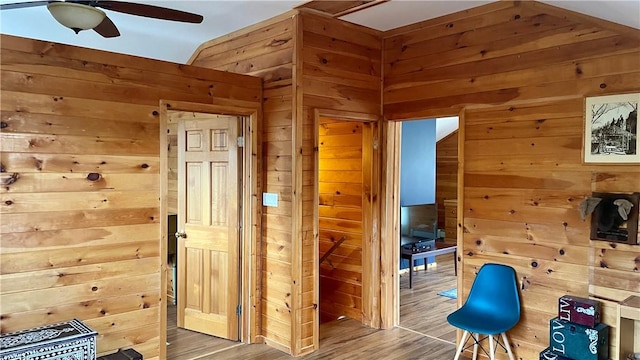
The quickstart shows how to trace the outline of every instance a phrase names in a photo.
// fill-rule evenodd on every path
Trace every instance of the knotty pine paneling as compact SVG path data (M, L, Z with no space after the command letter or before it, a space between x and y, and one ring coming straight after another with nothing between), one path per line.
M457 199L458 178L458 132L454 131L436 143L436 200L438 212L438 228L445 229L445 200L453 200Z
M262 236L263 295L262 318L262 334L268 343L282 350L298 355L312 351L319 345L316 289L318 256L315 252L315 148L315 109L340 110L360 113L378 118L381 112L381 41L379 32L303 10L295 10L262 23L202 44L192 57L189 63L209 68L258 76L263 79L264 91L263 159L265 165L262 182L263 190L279 194L279 208L264 208ZM337 205L350 206L357 202L363 191L361 186L351 186L335 199ZM320 192L335 192L324 187ZM289 314L283 317L283 308Z
M301 16L302 61L298 83L302 91L302 111L304 115L304 126L311 129L314 135L318 129L320 156L317 175L319 203L319 249L318 258L336 241L345 235L347 239L319 268L320 285L319 296L321 319L333 318L337 315L345 315L357 319L370 326L378 327L378 286L371 274L378 271L379 255L379 241L374 232L379 219L373 215L378 204L377 188L372 188L372 169L376 166L371 149L362 149L367 146L372 147L375 125L381 114L381 91L382 57L380 32L314 13L302 11ZM355 114L357 119L366 119L372 123L342 121L339 125L316 127L314 112L322 114L328 110L338 118L342 112L347 119ZM310 336L302 342L315 344L307 352L317 347L319 342L318 324L306 323L304 332ZM311 238L314 228L313 217L306 217L302 223L306 238ZM313 293L319 290L304 286L304 307L313 306ZM303 156L302 168L311 170L316 167L315 156ZM314 137L310 136L302 150L303 154L316 155L312 147ZM314 202L304 202L303 212L313 212ZM325 216L335 216L342 219L338 224L326 220ZM304 263L313 266L312 252ZM312 181L307 187L311 192L314 185ZM344 133L344 126L351 130Z
M362 222L363 218L362 193L359 202L351 205L336 204L333 197L341 197L341 190L328 193L318 193L322 200L319 204L319 258L326 257L320 267L320 323L336 320L341 316L347 316L362 322L362 283L354 279L362 278L362 257L363 235ZM363 138L362 123L351 122L322 118L319 125L318 136L319 151L318 156L318 185L330 184L324 188L340 188L341 184L362 184L362 152L340 152L344 147L362 149ZM330 255L328 251L344 237L345 240ZM349 164L349 170L345 170L343 162ZM325 150L335 149L325 156Z
M554 316L558 297L565 294L595 297L603 302L605 320L615 335L615 303L633 294L640 295L636 279L640 247L589 240L589 222L581 220L577 210L578 204L593 191L626 192L640 191L638 165L595 165L582 163L584 97L640 91L638 60L640 53L640 31L534 2L499 2L390 31L384 41L384 114L391 119L453 115L464 109L462 135L464 175L463 208L462 292L465 297L480 266L487 262L505 263L516 269L521 287L523 309L521 321L509 334L517 357L530 359L548 345L548 320ZM611 354L617 347L611 341Z
M425 45L418 42L425 36L431 42L446 36L467 37L488 27L506 30L521 22L518 32L508 35L480 38L470 47L462 41L438 47L437 55L400 58L397 50L386 49L384 90L385 113L393 119L428 114L455 113L465 105L509 102L566 96L571 97L578 93L591 94L633 91L638 69L632 59L636 59L640 38L619 32L632 30L620 26L618 32L596 20L581 16L565 17L566 12L538 3L512 5L510 10L485 13L482 20L473 18L472 12L465 18L458 14L421 24L423 30L403 32L399 29L384 42L386 47L396 46L403 54ZM432 59L447 57L445 62L431 64ZM434 81L438 81L438 92L429 91ZM539 28L548 25L549 29L539 33ZM516 36L510 43L503 43L512 36ZM578 24L567 27L562 25ZM483 26L478 23L490 23Z
M166 336L160 332L165 288L161 278L160 227L160 148L159 101L163 99L192 102L246 105L260 103L260 79L217 71L64 45L2 35L0 114L2 129L0 136L1 187L0 230L0 332L8 332L78 318L98 332L98 354L104 354L131 347L142 353L146 359L164 358ZM169 176L171 189L176 177Z
M262 303L258 329L267 342L287 352L292 352L292 312L298 310L292 298L293 216L292 212L293 200L292 156L294 151L294 89L292 85L293 73L294 21L293 14L283 15L250 28L202 44L189 61L194 65L219 70L254 75L262 78L264 87L263 100L262 148L263 160L262 188L266 192L279 194L279 207L263 207L261 246L261 295Z
M304 103L305 109L316 108L348 111L379 115L381 63L380 50L381 42L378 35L372 32L356 28L332 18L327 18L313 14L304 14L303 19L304 31L302 35L304 44L303 59L303 81Z

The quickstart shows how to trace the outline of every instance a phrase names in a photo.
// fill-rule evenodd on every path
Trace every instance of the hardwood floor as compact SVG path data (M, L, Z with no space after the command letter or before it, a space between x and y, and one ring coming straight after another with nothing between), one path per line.
M438 292L448 290L456 287L456 279L453 266L453 253L437 257L437 266L424 271L420 270L414 273L412 289L409 289L409 273L400 275L400 326L427 336L431 336L455 345L456 337L456 328L452 327L446 320L447 315L455 311L457 302L456 300L437 295Z
M354 320L349 319L339 320L320 325L320 349L312 354L296 358L305 360L324 359L391 359L404 360L412 359L433 360L452 359L455 352L455 329L446 323L446 316L456 308L456 300L438 296L437 292L454 288L456 284L453 268L452 254L437 257L438 266L424 271L420 270L413 278L413 289L408 289L408 273L400 276L401 307L400 311L401 317L400 326L389 330L377 330L366 327ZM254 344L248 345L208 336L175 327L175 306L169 306L168 321L169 325L167 355L169 360L224 359L274 360L294 359L288 355L263 344Z
M241 343L227 340L176 327L176 305L169 305L167 311L167 360L174 360L204 359L208 357L203 357L233 346L243 345Z

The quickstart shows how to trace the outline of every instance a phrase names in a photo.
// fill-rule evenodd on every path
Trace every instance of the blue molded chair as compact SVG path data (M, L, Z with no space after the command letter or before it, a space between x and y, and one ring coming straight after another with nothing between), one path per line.
M477 359L479 342L487 338L489 339L489 353L481 347L484 352L493 360L495 359L494 335L497 344L501 346L509 355L509 359L515 360L505 333L512 328L520 321L520 301L515 270L511 267L505 265L488 263L481 267L474 281L467 299L463 306L448 316L447 320L451 325L464 331L461 341L456 353L454 360L458 360L462 352L473 345L473 360ZM473 339L473 344L465 347L466 343L469 339ZM496 335L501 335L503 344L500 343L500 338ZM487 335L481 339L480 335Z

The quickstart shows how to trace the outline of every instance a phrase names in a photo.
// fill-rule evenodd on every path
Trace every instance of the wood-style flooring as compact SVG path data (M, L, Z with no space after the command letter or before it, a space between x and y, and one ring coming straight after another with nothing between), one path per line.
M456 300L437 295L438 292L454 288L456 284L453 268L452 254L436 258L438 265L425 271L421 270L414 274L412 290L408 286L408 273L400 276L401 305L400 310L400 326L387 330L371 329L352 319L337 320L320 326L320 348L312 354L295 358L304 360L325 359L389 359L406 360L411 359L434 360L452 359L454 355L456 331L446 321L446 316L456 309ZM169 360L243 359L258 360L274 360L293 359L293 357L263 344L254 344L248 345L221 339L178 328L175 327L176 306L168 306L168 337L167 356Z
M223 339L176 327L176 305L169 305L167 311L167 360L174 360L210 359L209 355L233 346L244 345L241 343Z

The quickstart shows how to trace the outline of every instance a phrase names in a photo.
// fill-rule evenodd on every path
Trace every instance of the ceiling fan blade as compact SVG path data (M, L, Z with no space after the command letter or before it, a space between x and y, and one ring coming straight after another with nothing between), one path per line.
M0 10L4 10L15 9L24 8L47 5L50 1L32 1L28 2L13 3L5 4L0 4Z
M204 18L200 15L182 11L157 6L119 1L97 1L92 1L92 6L95 6L114 11L135 15L160 19L184 22L193 23L201 23Z
M105 17L103 21L97 26L92 29L102 36L106 38L111 38L120 36L120 35L119 31L113 22L107 17Z

